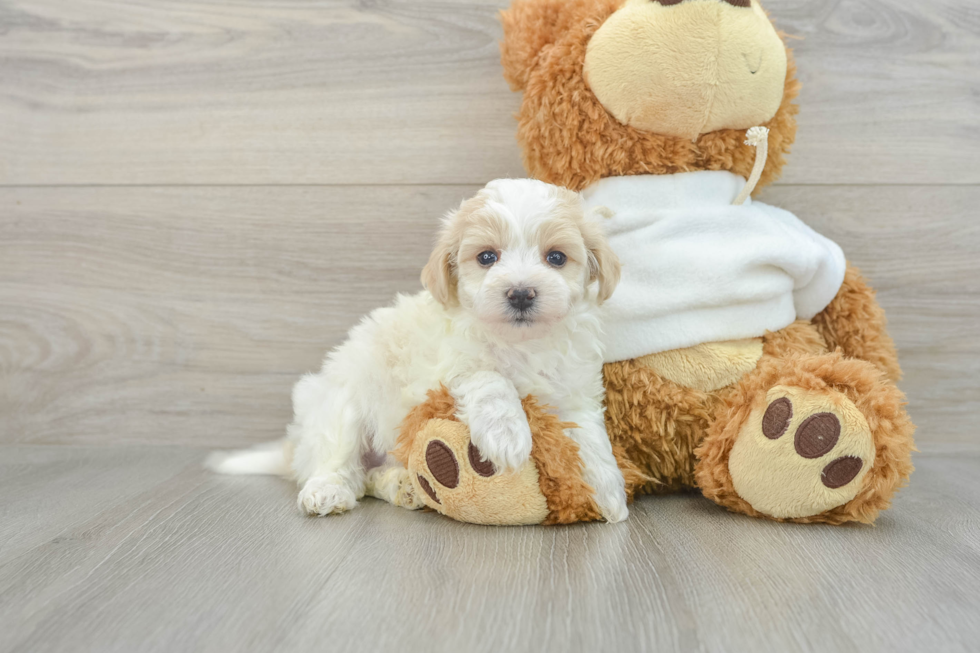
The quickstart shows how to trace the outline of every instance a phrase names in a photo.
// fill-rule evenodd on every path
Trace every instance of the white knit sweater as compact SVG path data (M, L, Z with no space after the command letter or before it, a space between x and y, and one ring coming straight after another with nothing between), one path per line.
M623 263L622 281L606 304L606 362L617 361L704 343L761 336L791 324L796 319L811 319L834 298L843 280L846 262L838 245L815 232L788 211L750 200L738 207L731 204L746 180L724 170L673 174L603 178L582 192L587 207L605 206L615 213L605 224L611 245Z

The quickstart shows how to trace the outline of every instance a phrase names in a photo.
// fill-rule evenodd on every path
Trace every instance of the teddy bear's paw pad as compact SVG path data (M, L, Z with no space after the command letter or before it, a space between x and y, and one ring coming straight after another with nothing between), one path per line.
M854 499L861 488L861 481L874 462L874 445L870 429L864 416L846 396L833 390L816 391L786 386L776 386L767 393L765 409L754 410L741 429L730 454L728 466L736 493L756 510L775 518L798 518L814 516Z
M431 500L438 504L441 504L441 501L429 482L428 482L426 478L420 474L418 474L417 477L418 482L423 491L429 496Z
M297 503L300 510L309 515L320 516L337 513L342 513L355 507L357 502L355 494L351 489L329 477L313 477L305 483L298 496Z
M459 465L454 454L449 446L440 440L433 440L427 445L425 456L426 464L431 474L440 485L450 489L457 487L459 480Z
M471 442L468 446L468 457L470 465L477 474L486 478L493 476L496 472L496 468L493 462L484 459L482 452L478 449L476 445Z
M432 481L422 473L415 474L418 486L434 503L442 505L442 501L434 485L450 490L456 489L460 482L460 466L456 456L448 444L435 438L426 445L424 454L425 466Z

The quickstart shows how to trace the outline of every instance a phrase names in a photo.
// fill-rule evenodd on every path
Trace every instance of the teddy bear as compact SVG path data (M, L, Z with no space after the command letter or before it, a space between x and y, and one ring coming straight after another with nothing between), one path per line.
M791 51L756 0L516 0L501 15L504 31L500 54L505 76L513 90L522 92L517 135L529 176L582 192L585 204L607 212L610 242L623 264L623 282L607 303L606 424L630 496L694 489L730 511L767 519L809 523L872 522L912 473L913 427L897 384L901 374L896 351L873 290L837 247L787 212L750 198L779 175L796 134L798 82ZM398 452L424 505L462 521L503 524L564 523L597 519L574 443L562 435L563 422L530 397L525 400L533 441L532 460L515 473L497 474L469 443L466 427L453 417L451 396L440 388L403 423Z

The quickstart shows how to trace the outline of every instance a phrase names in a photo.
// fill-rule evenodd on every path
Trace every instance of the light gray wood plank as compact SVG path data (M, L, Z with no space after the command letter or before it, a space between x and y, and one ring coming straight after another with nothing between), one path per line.
M476 187L0 189L0 393L0 440L42 443L177 443L224 447L278 438L290 417L289 391L300 374L317 369L326 350L339 343L359 317L399 293L419 290L418 274L428 254L438 217ZM975 416L980 408L980 350L975 329L980 320L980 229L975 223L980 187L807 187L774 188L762 199L794 211L815 228L838 241L880 291L907 375L903 382L921 442L976 442Z
M159 449L130 447L123 458L114 448L49 447L39 459L36 446L2 446L0 456L16 465L33 463L38 482L33 504L0 495L4 513L45 533L30 549L11 556L0 550L0 649L12 651L295 651L318 650L480 651L603 650L632 651L973 651L980 629L980 451L917 456L918 474L874 528L778 524L731 514L697 496L647 497L636 503L626 524L561 527L489 528L456 523L433 513L412 513L369 499L348 515L311 520L295 512L292 486L275 478L213 477L193 463L194 449L162 462ZM117 500L94 508L73 524L61 525L62 515L49 507L61 499L58 482L69 464L94 485L119 491ZM119 484L113 474L124 463L169 478L143 484ZM181 455L187 464L173 468Z
M5 0L0 6L0 184L220 184L483 183L492 178L522 174L513 118L520 99L505 86L498 61L496 13L507 0L479 2L380 1L366 4L333 0L302 2L211 0L180 4L140 0ZM779 27L802 38L793 41L804 85L798 142L783 181L787 183L975 183L980 182L980 142L975 123L980 110L980 25L973 0L875 0L857 3L822 0L769 0L766 4Z
M144 450L122 447L111 449L103 447L62 449L57 447L0 447L0 524L0 560L11 560L31 549L47 542L60 543L72 536L66 534L100 514L167 481L188 465L195 468L200 465L200 452L161 446L150 455Z
M439 186L426 188L9 189L0 191L0 361L0 414L0 440L43 442L144 442L225 445L280 437L290 414L289 391L300 373L318 369L323 356L363 314L390 301L397 292L420 290L419 273L429 253L439 217L475 189Z

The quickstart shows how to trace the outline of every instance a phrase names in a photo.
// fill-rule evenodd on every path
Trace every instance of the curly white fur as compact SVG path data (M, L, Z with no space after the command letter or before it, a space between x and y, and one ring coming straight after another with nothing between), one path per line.
M567 433L580 445L584 478L596 491L596 500L606 520L619 522L628 516L623 479L604 428L601 331L598 304L610 295L619 278L619 263L606 242L597 212L585 216L578 194L534 180L496 180L446 218L436 249L422 275L427 290L413 296L398 296L393 306L375 310L350 331L348 340L328 355L320 372L302 377L293 391L294 416L285 444L291 455L291 474L302 486L297 503L306 513L321 515L349 510L365 492L413 508L413 500L395 499L407 473L386 453L394 447L400 423L411 409L425 400L427 391L445 383L457 402L459 419L469 426L474 443L500 470L515 469L529 459L532 436L519 400L530 393L555 408L561 418L579 425ZM277 453L266 450L267 470L257 461L263 452L245 452L210 461L213 468L226 473L281 473L282 449ZM519 311L507 297L514 289L533 290L533 303L527 310ZM480 253L492 252L497 260L490 265L480 264ZM560 266L547 257L556 250L567 258Z

